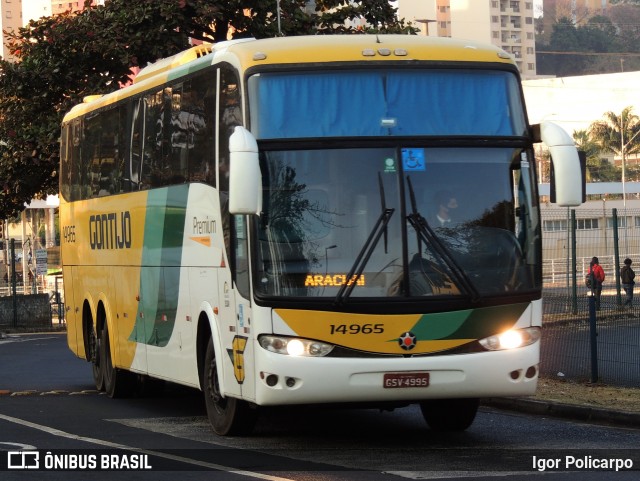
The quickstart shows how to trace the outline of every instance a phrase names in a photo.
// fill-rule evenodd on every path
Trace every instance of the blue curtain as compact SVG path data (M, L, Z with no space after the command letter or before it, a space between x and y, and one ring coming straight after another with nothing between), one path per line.
M257 102L258 112L252 112L253 128L258 138L300 138L311 137L453 135L521 135L521 127L514 133L514 125L524 126L524 114L520 107L510 105L510 90L516 83L510 74L503 72L448 70L407 70L403 71L383 71L288 74L262 74L258 77ZM512 109L519 118L514 122Z
M394 135L485 135L489 136L504 135L513 135L510 120L507 83L503 73L457 72L436 72L425 75L424 71L395 72L387 74L388 116L397 119L397 127L393 130Z

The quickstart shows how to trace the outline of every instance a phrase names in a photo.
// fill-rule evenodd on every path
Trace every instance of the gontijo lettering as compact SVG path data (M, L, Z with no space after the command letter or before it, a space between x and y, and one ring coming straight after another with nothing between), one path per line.
M131 247L132 238L131 217L129 210L118 213L111 213L91 215L89 219L89 231L90 245L92 250L110 249L127 249Z

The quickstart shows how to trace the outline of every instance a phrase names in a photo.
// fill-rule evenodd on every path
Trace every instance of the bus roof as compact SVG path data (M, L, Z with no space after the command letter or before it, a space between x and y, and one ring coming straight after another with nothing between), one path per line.
M500 62L513 63L511 56L496 46L457 39L408 35L319 35L315 36L286 37L263 39L252 42L229 45L228 50L236 54L245 68L263 64L294 64L357 61L414 60ZM255 55L263 54L263 58Z
M307 36L281 37L264 39L241 39L196 46L170 57L158 61L142 69L132 85L108 94L86 97L84 102L72 108L64 117L65 122L81 115L111 104L173 79L201 69L215 62L223 54L232 54L244 70L258 66L283 64L290 65L347 62L421 61L480 62L493 62L516 65L512 56L496 46L458 39L409 35L317 35Z

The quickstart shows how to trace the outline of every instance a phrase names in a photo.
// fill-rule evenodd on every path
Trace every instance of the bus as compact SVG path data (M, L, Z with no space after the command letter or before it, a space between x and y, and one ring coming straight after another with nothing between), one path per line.
M541 232L533 145L544 141L552 157L555 201L564 207L582 203L580 159L571 137L554 123L528 124L518 69L511 55L496 47L451 39L401 35L355 35L233 40L195 47L141 69L133 84L109 94L87 98L64 115L61 138L60 211L68 345L73 353L91 364L96 387L112 397L132 396L151 378L202 390L211 427L217 435L249 434L265 406L346 404L353 407L419 405L426 424L433 430L464 430L473 423L481 397L533 395L537 386L542 316Z

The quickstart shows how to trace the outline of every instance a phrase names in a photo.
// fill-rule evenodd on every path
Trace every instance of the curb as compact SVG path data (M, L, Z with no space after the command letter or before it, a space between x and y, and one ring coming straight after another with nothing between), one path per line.
M623 427L640 428L640 413L621 411L616 411L593 407L567 404L529 399L511 398L489 398L481 400L483 405L500 409L517 411L531 414L535 414L574 420L581 421L601 423Z

